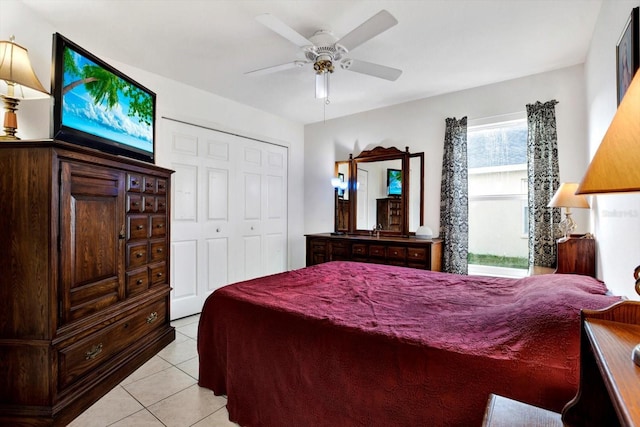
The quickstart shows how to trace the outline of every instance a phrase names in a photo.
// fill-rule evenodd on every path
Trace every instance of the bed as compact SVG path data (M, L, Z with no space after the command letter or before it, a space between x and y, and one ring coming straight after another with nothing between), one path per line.
M487 398L491 392L559 412L574 395L578 388L580 308L601 309L621 299L607 294L605 284L588 276L557 274L514 279L456 275L401 267L351 262L331 262L230 285L214 291L205 302L198 329L199 385L227 397L228 417L242 426L332 426L481 426Z

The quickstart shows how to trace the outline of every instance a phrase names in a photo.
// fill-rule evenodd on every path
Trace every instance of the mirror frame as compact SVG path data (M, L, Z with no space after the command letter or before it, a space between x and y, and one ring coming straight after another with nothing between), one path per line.
M403 189L401 197L402 220L400 231L387 231L383 230L379 233L384 236L403 236L408 237L411 233L409 230L409 203L408 196L410 193L410 158L420 158L420 202L420 207L419 218L420 226L424 224L424 152L410 154L409 147L405 147L405 151L401 151L395 147L385 148L380 145L370 150L364 150L354 159L350 154L349 167L349 207L348 234L369 234L371 230L356 229L357 209L357 169L359 163L392 160L401 160L402 166L402 183ZM336 162L336 168L341 164L346 161ZM334 210L337 214L337 199Z

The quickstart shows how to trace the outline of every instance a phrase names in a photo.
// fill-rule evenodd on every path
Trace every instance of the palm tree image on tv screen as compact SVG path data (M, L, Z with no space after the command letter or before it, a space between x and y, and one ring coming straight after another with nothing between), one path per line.
M63 52L64 63L62 124L110 140L118 141L148 152L153 152L153 99L149 94L132 85L118 76L103 68L66 46Z

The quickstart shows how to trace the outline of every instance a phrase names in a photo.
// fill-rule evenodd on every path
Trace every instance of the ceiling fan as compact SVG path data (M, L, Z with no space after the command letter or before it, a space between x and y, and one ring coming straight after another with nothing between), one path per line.
M305 59L259 69L244 74L261 75L296 68L301 68L308 64L312 64L316 75L316 98L325 98L328 104L329 88L329 75L334 72L334 63L340 63L340 68L388 80L394 81L402 74L402 70L360 60L345 57L346 54L367 41L397 24L397 20L386 10L382 10L338 40L330 30L318 30L308 39L271 14L263 14L256 17L258 21L270 29L299 47L304 55Z

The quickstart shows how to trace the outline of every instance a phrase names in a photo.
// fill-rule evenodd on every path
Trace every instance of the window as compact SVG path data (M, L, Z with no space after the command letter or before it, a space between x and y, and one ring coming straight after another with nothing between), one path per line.
M468 127L469 214L469 274L488 274L500 276L521 276L526 275L528 255L527 181L527 125L525 118Z

